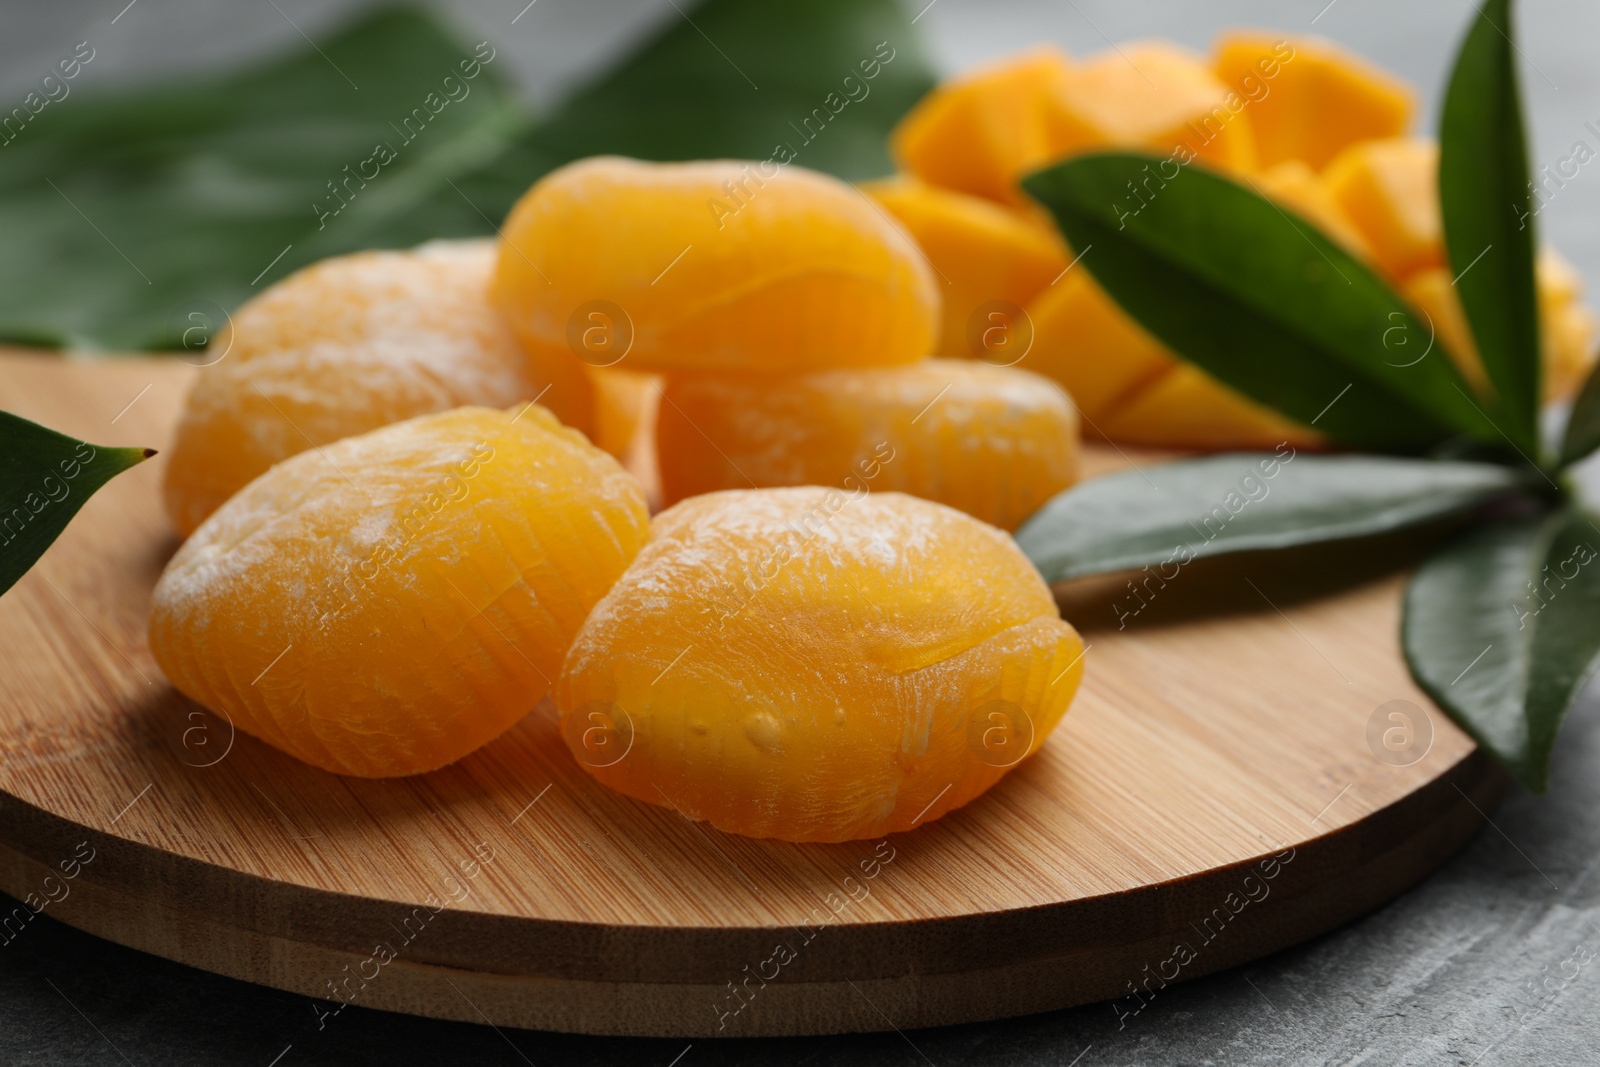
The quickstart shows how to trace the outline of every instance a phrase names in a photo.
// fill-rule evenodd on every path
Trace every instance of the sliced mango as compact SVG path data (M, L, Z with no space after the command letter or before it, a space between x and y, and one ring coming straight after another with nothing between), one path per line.
M939 86L915 106L891 134L891 151L900 168L931 184L1006 203L1022 205L1027 200L1017 186L1017 177L1049 161L1057 150L1048 113L1069 68L1069 59L1057 49L1043 46Z
M1593 310L1582 302L1582 281L1575 269L1551 247L1542 248L1536 267L1541 320L1542 359L1545 373L1544 392L1546 399L1566 398L1576 392L1595 362L1595 340L1600 324Z
M1424 327L1431 326L1436 346L1442 346L1475 391L1485 395L1489 390L1489 384L1462 305L1452 282L1452 275L1447 267L1433 267L1416 272L1406 280L1401 290L1408 302L1425 314ZM1404 349L1395 349L1397 355L1391 362L1408 362L1422 355L1428 349L1429 337L1407 338Z
M943 296L942 328L935 354L948 358L987 357L981 348L975 351L970 327L979 310L990 304L1024 305L1063 271L1068 262L1065 246L1055 232L995 203L907 178L874 183L862 187L912 234L935 269Z
M1262 194L1301 215L1314 224L1325 234L1358 258L1370 260L1373 253L1365 238L1330 192L1320 176L1306 164L1297 160L1287 160L1246 179L1246 183Z
M1069 71L1053 113L1055 128L1051 139L1061 154L1106 145L1141 147L1165 154L1181 148L1218 167L1237 170L1253 167L1256 157L1246 102L1216 77L1200 56L1162 41L1132 43L1097 55Z
M1111 439L1137 445L1215 450L1232 449L1270 449L1285 441L1298 447L1315 447L1323 443L1320 435L1237 393L1193 366L1184 364L1176 366L1126 404L1107 415L1100 424L1101 431Z
M1597 324L1594 312L1581 302L1581 281L1573 268L1553 249L1546 247L1540 253L1536 269L1537 294L1540 310L1544 400L1559 400L1574 393L1595 361L1594 343ZM1481 393L1490 393L1490 386L1449 268L1439 267L1417 272L1407 279L1402 290L1407 300L1428 316L1437 337L1472 386Z
M1281 38L1256 31L1226 35L1216 44L1214 70L1220 80L1246 98L1259 166L1269 167L1287 160L1298 160L1320 170L1347 147L1360 141L1398 137L1407 130L1415 105L1414 93L1404 82L1326 41L1313 38Z
M1033 345L1018 366L1053 379L1065 388L1086 420L1093 422L1118 403L1174 366L1174 359L1164 345L1132 320L1103 290L1085 268L1075 267L1026 306L1033 330Z
M1437 187L1438 148L1433 141L1414 137L1361 142L1346 149L1327 168L1323 175L1329 194L1365 237L1380 270L1396 280L1419 270L1446 264Z

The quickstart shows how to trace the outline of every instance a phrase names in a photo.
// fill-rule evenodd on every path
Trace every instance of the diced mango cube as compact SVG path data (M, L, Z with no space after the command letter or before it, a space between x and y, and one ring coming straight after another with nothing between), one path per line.
M1546 399L1561 399L1575 393L1595 362L1595 338L1600 325L1593 310L1583 303L1581 278L1570 264L1550 247L1542 248L1537 264L1537 278L1541 320L1542 359L1545 373L1544 390Z
M1595 314L1581 300L1581 280L1570 265L1548 246L1540 251L1536 269L1537 295L1540 309L1544 399L1557 401L1574 393L1594 362ZM1480 393L1489 394L1491 388L1449 268L1439 267L1417 272L1405 281L1402 294L1419 310L1424 312L1435 334L1469 382ZM1425 337L1417 351L1419 355L1427 345Z
M1063 242L1053 230L987 200L939 188L909 178L869 184L863 188L912 234L935 269L943 296L942 328L936 354L948 358L970 358L987 354L973 349L971 324L985 304L1024 305L1061 273L1068 261Z
M1285 441L1298 447L1315 447L1323 441L1316 432L1290 420L1234 391L1191 365L1178 365L1133 399L1105 417L1099 428L1112 440L1145 446L1208 449L1270 449Z
M1056 48L1038 48L939 86L915 106L891 134L891 152L901 168L929 183L989 199L1019 205L1027 200L1016 185L1019 176L1048 162L1056 150L1047 113L1070 66L1067 57Z
M1401 292L1411 304L1425 315L1422 327L1431 328L1436 347L1441 345L1475 391L1481 394L1489 392L1489 384L1467 319L1448 267L1432 267L1414 273L1403 284ZM1408 362L1421 356L1428 349L1429 337L1405 338L1405 348L1397 348L1395 362Z
M1226 35L1216 44L1214 71L1223 82L1250 101L1248 108L1259 165L1265 168L1287 160L1299 160L1319 170L1347 147L1360 141L1398 137L1408 129L1415 102L1413 91L1402 81L1329 42L1312 38L1283 39L1268 34L1246 32Z
M1332 197L1363 235L1374 252L1376 265L1394 280L1416 271L1446 264L1437 186L1438 150L1434 142L1414 137L1362 142L1345 150L1327 167L1323 178Z
M1052 138L1061 154L1103 146L1142 147L1166 155L1182 146L1205 161L1226 169L1248 169L1255 164L1255 150L1245 101L1218 79L1200 56L1165 42L1135 42L1097 55L1069 71L1055 111L1056 130Z
M1370 261L1372 252L1365 238L1332 195L1319 175L1306 164L1297 160L1287 160L1248 178L1246 182L1262 194L1299 214L1314 224L1326 235L1358 258Z
M1027 308L1033 331L1033 345L1018 366L1052 378L1065 387L1086 419L1092 423L1129 395L1173 366L1173 357L1163 344L1130 319L1080 264L1040 294Z

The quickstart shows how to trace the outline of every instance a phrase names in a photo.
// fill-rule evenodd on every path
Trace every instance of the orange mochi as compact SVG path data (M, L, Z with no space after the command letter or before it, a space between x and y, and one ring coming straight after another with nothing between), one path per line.
M290 275L241 307L211 347L213 364L202 368L188 397L168 463L163 488L168 515L180 534L187 535L231 495L280 460L309 449L418 415L470 404L501 407L537 397L567 423L589 433L593 424L593 391L581 364L564 352L553 358L529 359L488 301L487 290L495 255L493 241L439 241L408 251L373 251L326 259Z
M777 379L742 376L690 376L668 379L657 422L657 451L665 503L725 488L830 485L855 496L871 491L896 490L944 503L1005 529L1014 529L1046 501L1078 480L1079 432L1076 411L1057 385L1032 373L968 360L931 360L908 367L831 372Z
M1020 176L1051 161L1062 149L1055 113L1069 67L1069 60L1057 49L1042 46L937 86L902 119L891 135L891 152L901 169L932 185L1019 206L1029 202L1016 184Z
M1415 104L1414 93L1405 82L1326 41L1313 38L1283 38L1259 32L1243 32L1226 35L1216 44L1214 69L1218 77L1247 100L1259 166L1268 167L1293 159L1320 170L1345 148L1360 141L1398 137L1407 131Z
M992 320L1009 329L1017 310L1064 271L1068 262L1065 246L1051 226L986 200L907 179L870 183L862 189L900 222L914 238L938 274L942 290L943 317L937 354L951 358L993 358L982 340Z
M930 354L937 328L939 296L932 273L912 239L859 191L833 177L771 160L650 163L615 157L594 157L565 166L540 179L514 206L505 224L491 295L530 351L567 350L595 366L658 372L717 370L775 373L914 362Z
M567 744L586 771L614 790L736 834L831 843L908 830L973 800L1042 744L1066 710L1081 680L1083 647L1077 632L1060 618L1050 591L1008 535L950 508L896 493L875 493L854 499L822 487L720 492L692 498L658 515L640 555L584 623L563 665L556 700Z
M410 775L450 764L500 734L538 704L553 683L573 635L643 544L649 524L641 490L614 460L537 405L515 413L469 407L420 417L292 456L252 482L208 518L170 561L153 594L150 641L155 659L178 690L246 731L306 762L335 773L365 777Z

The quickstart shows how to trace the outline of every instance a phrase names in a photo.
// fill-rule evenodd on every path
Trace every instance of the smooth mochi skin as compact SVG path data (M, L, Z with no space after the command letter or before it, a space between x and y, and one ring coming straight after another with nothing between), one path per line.
M656 427L663 496L666 504L713 490L822 484L844 489L896 490L951 506L1008 531L1078 479L1079 422L1071 402L1055 383L1025 371L973 361L929 360L912 366L822 373L781 378L697 375L668 378Z
M1047 587L1007 534L947 507L896 493L851 493L812 487L721 492L692 498L656 516L647 545L586 621L567 657L556 691L564 738L582 766L610 788L733 833L798 841L840 842L907 830L972 801L1040 745L1065 712L1082 678L1082 639L1061 617Z
M259 738L317 767L352 776L383 777L420 773L451 763L497 736L537 705L551 686L573 634L645 540L648 520L641 489L615 461L536 405L513 413L473 407L425 416L291 457L251 483L205 521L169 563L153 594L150 641L155 660L179 691Z
M764 162L647 163L616 157L596 157L562 167L539 181L517 202L506 222L491 296L530 351L560 347L595 365L638 371L735 370L759 373L793 373L816 369L903 364L929 356L935 339L940 299L933 274L909 235L849 184L800 167Z

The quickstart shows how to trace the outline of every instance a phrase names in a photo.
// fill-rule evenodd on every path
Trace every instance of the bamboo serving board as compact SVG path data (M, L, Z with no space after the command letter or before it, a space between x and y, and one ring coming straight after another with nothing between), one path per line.
M1400 576L1373 571L1370 545L1306 565L1262 556L1190 566L1121 630L1116 625L1119 580L1062 591L1065 612L1090 642L1083 691L1044 749L966 809L884 841L805 846L731 836L600 788L566 752L548 703L487 747L439 773L387 782L340 778L304 765L202 713L166 683L145 644L149 591L177 543L159 507L160 458L103 488L0 608L0 889L80 929L175 961L313 997L330 1014L345 1003L466 1021L600 1034L741 1036L902 1029L1024 1014L1102 999L1126 1020L1175 982L1229 967L1314 936L1379 906L1434 869L1481 827L1504 779L1410 681L1396 646ZM98 444L165 446L193 370L174 360L83 361L16 354L0 356L0 406ZM1090 468L1105 471L1130 461L1112 450L1090 450ZM0 941L18 935L33 909L0 918Z

